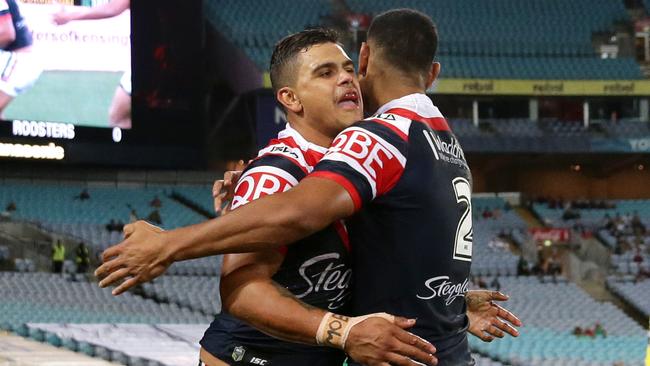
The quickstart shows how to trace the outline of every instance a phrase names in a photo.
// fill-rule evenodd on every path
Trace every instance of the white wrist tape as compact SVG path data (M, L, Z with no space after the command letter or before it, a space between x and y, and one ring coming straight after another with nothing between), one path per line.
M323 345L337 348L344 349L346 341L352 328L356 325L371 317L376 317L383 318L394 324L394 316L386 313L376 313L355 317L349 317L328 312L322 319L316 334L316 340L318 345Z

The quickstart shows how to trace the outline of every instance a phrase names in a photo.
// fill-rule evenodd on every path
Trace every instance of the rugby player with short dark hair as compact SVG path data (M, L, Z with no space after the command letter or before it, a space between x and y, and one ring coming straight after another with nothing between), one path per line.
M359 74L365 100L371 108L377 108L376 114L343 130L311 174L290 190L257 200L220 219L184 228L163 232L143 222L126 226L126 241L104 251L104 263L95 273L108 276L99 284L105 286L132 275L113 292L118 294L136 284L157 277L174 261L224 253L262 250L291 243L326 227L337 220L347 218L355 262L353 313L360 314L381 311L419 319L411 331L436 345L439 365L472 365L466 334L468 324L465 297L468 287L472 248L471 195L471 175L461 147L441 114L425 93L439 73L440 65L433 61L437 44L437 33L431 20L425 15L409 9L388 11L374 19L360 53ZM332 343L338 341L337 330L349 330L355 319L319 313L319 322L309 317L297 320L296 331L311 334L330 331ZM501 322L491 325L505 330L507 326Z

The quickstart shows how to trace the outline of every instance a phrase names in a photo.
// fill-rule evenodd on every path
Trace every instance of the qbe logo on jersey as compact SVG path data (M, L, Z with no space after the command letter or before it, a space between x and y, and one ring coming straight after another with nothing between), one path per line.
M281 169L269 166L263 166L250 169L241 177L235 189L235 195L232 202L232 209L235 209L252 201L264 196L286 191L299 183L292 175Z
M367 130L356 127L350 127L337 137L324 160L340 161L348 165L363 176L370 185L372 192L372 197L376 197L378 192L381 193L385 192L389 185L389 183L386 178L399 176L397 173L403 171L406 164L406 158L396 147L377 135Z

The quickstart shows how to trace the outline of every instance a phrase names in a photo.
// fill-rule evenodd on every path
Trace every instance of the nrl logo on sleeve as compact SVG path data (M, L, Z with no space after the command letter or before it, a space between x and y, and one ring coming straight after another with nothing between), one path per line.
M232 353L232 359L236 362L238 362L242 360L246 351L244 347L242 346L239 346L235 347Z

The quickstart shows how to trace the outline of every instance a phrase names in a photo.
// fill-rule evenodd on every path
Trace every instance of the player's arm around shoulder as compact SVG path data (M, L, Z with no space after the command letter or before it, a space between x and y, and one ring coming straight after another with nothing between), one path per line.
M436 350L430 345L402 329L411 327L415 322L385 314L373 314L361 317L350 317L325 311L302 302L286 289L274 282L272 278L282 263L284 256L277 249L257 253L225 255L222 270L221 293L224 310L264 332L275 337L289 341L308 344L316 344L345 350L354 359L365 364L372 365L388 362L398 365L415 365L411 358L435 365L435 358L429 354ZM251 189L243 189L238 182L232 204L242 201L241 193ZM258 175L250 184L258 183L265 179ZM276 184L271 186L280 187Z

